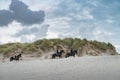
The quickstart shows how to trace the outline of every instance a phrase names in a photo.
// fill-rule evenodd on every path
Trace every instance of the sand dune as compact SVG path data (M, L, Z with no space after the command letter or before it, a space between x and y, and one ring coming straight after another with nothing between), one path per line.
M57 59L51 60L53 59L43 60L36 59L29 61L11 62L0 63L0 80L119 80L120 78L120 56L101 56L99 57L81 57L62 59Z

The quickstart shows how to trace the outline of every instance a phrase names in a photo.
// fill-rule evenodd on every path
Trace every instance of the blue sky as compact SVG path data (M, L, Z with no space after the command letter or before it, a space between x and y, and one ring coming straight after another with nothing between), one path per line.
M110 42L115 46L116 46L118 52L120 52L120 45L119 40L120 42L120 35L119 37L120 31L120 0L0 0L0 39L1 37L0 42L1 44L11 42L30 42L34 41L38 39L49 38L62 38L69 37L86 38L90 40L97 40L101 41ZM3 16L4 13L4 18ZM30 16L33 15L32 17Z

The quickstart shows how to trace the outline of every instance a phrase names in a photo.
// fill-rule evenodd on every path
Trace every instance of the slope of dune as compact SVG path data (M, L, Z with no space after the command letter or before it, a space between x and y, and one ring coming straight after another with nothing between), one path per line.
M85 39L73 38L66 38L64 39L46 39L38 40L34 42L30 43L11 43L0 45L0 54L3 54L3 57L7 58L11 56L12 54L12 56L16 53L21 53L21 51L23 55L31 55L33 57L41 57L45 56L47 57L45 58L50 58L49 56L57 51L58 50L64 50L64 52L62 56L64 58L66 54L70 52L71 49L76 50L77 50L77 56L79 56L79 57L88 55L90 56L94 56L111 55L117 55L118 53L116 52L116 48L110 43L101 42L94 40L92 40L94 41ZM47 54L48 56L46 56Z

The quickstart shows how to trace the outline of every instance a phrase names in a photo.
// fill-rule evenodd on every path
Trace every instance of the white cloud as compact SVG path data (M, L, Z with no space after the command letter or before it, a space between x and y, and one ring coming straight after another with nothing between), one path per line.
M45 23L50 25L49 30L50 30L56 33L61 33L65 31L70 27L68 21L72 20L71 19L71 18L66 17L62 17L60 18L56 18L50 19L46 19Z
M120 54L120 45L118 44L113 46L117 47L116 48L117 52L119 52Z
M106 19L105 21L109 23L113 23L114 21L110 19Z
M47 13L51 13L56 9L58 4L59 4L60 1L58 0L46 0L48 1L44 0L33 0L35 1L31 0L21 0L29 6L29 10L30 9L34 11L35 10L39 11L37 10L44 10L46 14ZM34 4L36 5L33 5Z
M16 38L11 36L7 36L5 37L1 37L0 43L2 44L7 43L17 42L21 42L20 38Z
M18 31L22 30L21 24L14 21L15 22L13 22L7 26L1 27L0 26L0 31L1 35L0 33L1 36L4 35L2 36L7 35L12 35L12 36L17 33L18 33Z
M93 34L97 36L103 35L101 36L105 35L109 36L113 35L113 33L101 31L99 30L98 30L93 33Z
M55 38L59 38L58 34L53 32L53 31L48 30L47 35L45 38L50 39Z
M45 24L37 24L29 26L24 26L19 23L15 21L12 22L12 23L7 26L1 27L0 28L0 43L2 44L12 42L31 42L35 40L45 38L46 34L47 36L47 31L49 26Z
M100 1L92 0L87 1L94 6L97 7L98 7L100 3L98 2Z
M94 17L95 16L91 15L91 9L87 8L88 9L83 9L83 14L82 12L83 16L83 19L93 19Z
M109 42L111 40L111 36L115 34L111 32L109 32L104 30L99 27L98 27L94 30L93 34L95 38L94 39L102 41Z
M21 42L30 42L40 39L45 38L45 37L47 34L49 25L45 24L36 24L31 26L27 27L29 26L23 26L25 27L21 30L23 31L21 31L17 34L15 35L21 39ZM22 26L21 25L21 27L22 27Z
M8 10L9 9L9 5L11 1L12 0L0 0L0 10L4 10L2 9Z
M50 25L50 28L49 26L46 38L57 38L60 36L58 35L64 34L67 30L68 29L70 28L68 21L69 21L72 19L68 17L57 17L59 18L47 19L46 18L45 23Z
M21 32L22 28L20 24L14 21L15 22L13 22L7 26L1 27L0 28L0 42L2 43L15 42L20 42L20 39L15 37L14 38L15 34L17 34L20 30Z
M22 35L19 37L21 40L21 42L31 42L37 37L33 34L24 34L26 35Z

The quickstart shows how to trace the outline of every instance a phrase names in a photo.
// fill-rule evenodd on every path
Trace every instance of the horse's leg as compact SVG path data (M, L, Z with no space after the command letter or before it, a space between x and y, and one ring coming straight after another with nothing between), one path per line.
M19 61L19 54L17 57L17 61Z
M18 61L17 60L17 57L15 56L14 60Z
M14 61L14 59L16 58L12 57L12 61Z
M75 54L73 54L73 57L75 57Z
M55 53L55 58L58 57L57 53L56 55Z
M69 53L68 52L67 57L70 57L71 55L71 53Z
M65 58L69 57L68 56L68 54L66 54Z
M10 61L13 61L13 57L10 57Z
M60 55L60 58L62 58L62 55Z
M22 55L20 53L19 60L22 60Z
M19 61L19 56L17 56L17 61Z
M55 54L53 54L52 57L53 60L55 58Z
M52 58L53 60L53 56L52 54Z
M22 60L22 56L21 57L20 55L19 60Z
M15 60L18 61L19 56L15 56Z
M61 54L60 56L59 54L59 58L62 58Z
M10 56L10 60L11 62L11 58Z
M17 57L18 62L20 59L20 53Z

